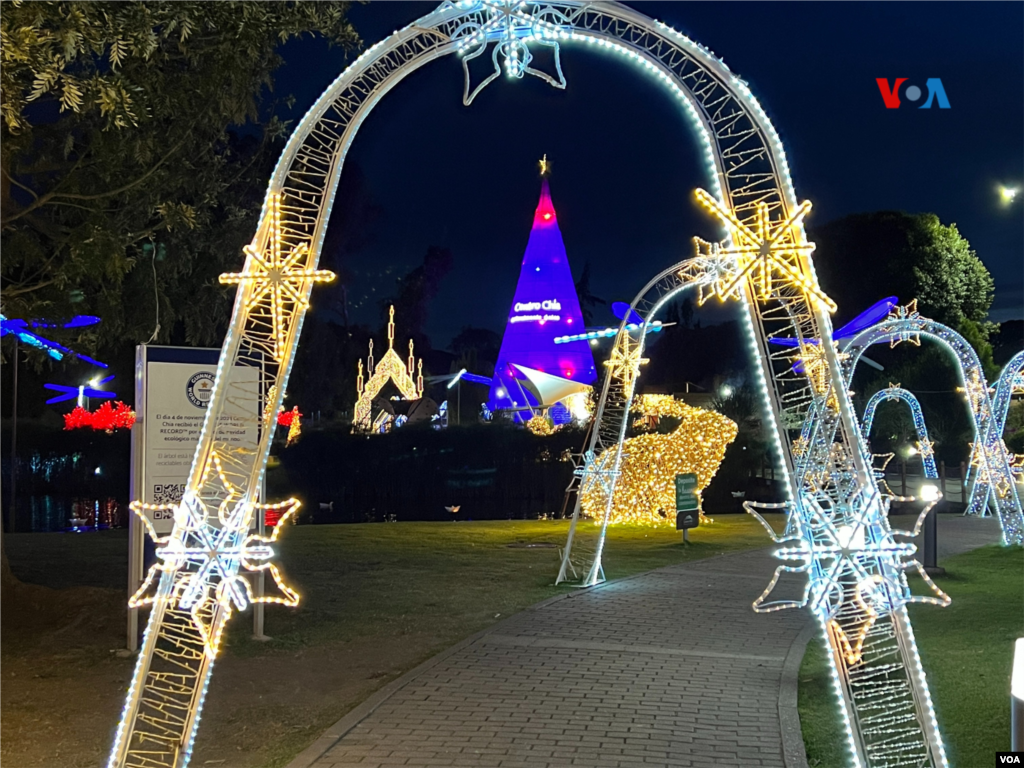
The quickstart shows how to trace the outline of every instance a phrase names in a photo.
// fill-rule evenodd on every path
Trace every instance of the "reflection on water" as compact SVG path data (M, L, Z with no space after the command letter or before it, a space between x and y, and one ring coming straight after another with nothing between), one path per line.
M18 499L17 530L21 532L55 532L71 530L84 531L123 527L127 525L128 507L111 497L101 499L77 497L65 497L50 495L38 495Z

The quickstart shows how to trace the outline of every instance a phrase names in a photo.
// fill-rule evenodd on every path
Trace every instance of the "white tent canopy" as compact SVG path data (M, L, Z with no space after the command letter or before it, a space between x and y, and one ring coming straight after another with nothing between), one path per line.
M512 363L512 365L527 378L533 393L538 399L541 407L548 407L571 395L590 390L592 386L572 380L548 374L542 371Z

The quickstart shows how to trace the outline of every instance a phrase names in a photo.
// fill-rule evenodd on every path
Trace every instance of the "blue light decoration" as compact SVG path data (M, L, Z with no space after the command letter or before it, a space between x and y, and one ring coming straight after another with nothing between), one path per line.
M626 319L626 315L629 314L629 323L638 325L642 324L643 320L639 314L629 306L627 302L613 302L610 307L613 314L617 319L621 320Z
M432 423L432 427L436 430L446 429L448 426L448 401L444 400L438 407L438 412L430 417Z
M561 426L570 423L573 418L572 414L568 407L559 401L549 408L548 414L554 426Z
M599 329L591 329L584 333L556 337L554 340L556 344L561 344L580 341L594 341L604 338L610 338L615 336L619 330L618 326ZM629 331L637 331L643 323L643 320L637 312L631 308L627 302L613 302L610 308L614 316L621 321L625 319L628 313L629 321L626 326ZM656 333L673 324L664 324L660 321L652 321L647 328L647 334Z
M51 398L46 401L47 405L71 400L77 398L79 407L83 404L83 398L94 398L107 399L116 397L116 393L95 388L116 378L112 375L100 380L93 380L87 385L71 386L48 383L44 384L44 388L61 393L60 395Z
M462 369L456 374L447 385L447 388L450 389L456 385L459 381L464 380L469 382L491 386L493 381L491 377L488 377L470 373L466 369Z
M553 337L584 328L582 315L557 218L550 194L548 179L544 177L529 239L524 256L511 310L496 365L487 405L492 412L501 409L528 409L541 405L528 389L523 375L514 365L524 366L551 375L590 385L596 381L596 367L588 345L557 346ZM527 421L533 414L527 410L524 418L516 413L516 421Z
M97 316L79 315L64 323L49 322L40 320L27 321L20 319L10 319L0 314L0 337L13 335L21 342L44 351L52 358L59 361L66 355L76 358L101 368L108 368L106 364L74 351L67 347L58 343L31 332L28 328L39 329L48 329L55 328L64 329L79 328L97 324L102 320Z
M904 401L910 408L917 438L916 449L922 458L925 477L932 479L939 478L935 462L933 443L929 438L921 407L915 395L898 384L890 383L889 387L881 390L871 397L865 408L862 423L862 432L866 442L868 441L877 407L880 403L888 401Z
M580 341L588 341L614 337L619 333L619 327L609 327L607 328L593 330L580 334L570 335L555 337L554 344L562 344ZM664 324L660 321L652 321L647 328L647 334L660 332L668 324ZM641 324L637 323L631 323L624 326L627 330L634 332L638 330Z
M852 338L866 329L885 319L898 304L898 298L893 295L877 302L862 312L847 324L834 331L832 337L835 342L841 343ZM770 343L788 347L800 347L801 339L786 337L774 337L769 339ZM803 343L818 344L818 339L808 339Z

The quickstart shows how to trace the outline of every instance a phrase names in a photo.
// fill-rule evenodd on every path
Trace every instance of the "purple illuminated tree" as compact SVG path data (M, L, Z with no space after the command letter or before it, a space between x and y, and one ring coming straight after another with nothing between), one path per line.
M593 356L588 344L554 344L554 337L583 332L584 324L580 306L550 193L547 179L543 177L541 192L505 332L503 338L488 401L489 409L528 408L538 405L536 398L529 390L524 375L513 366L518 365L585 384L593 384L597 379ZM527 420L532 415L527 411L517 420Z

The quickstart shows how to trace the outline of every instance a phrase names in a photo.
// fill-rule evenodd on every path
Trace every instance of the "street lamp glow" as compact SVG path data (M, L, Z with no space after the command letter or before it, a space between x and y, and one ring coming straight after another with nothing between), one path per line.
M1020 191L1019 187L1008 187L1000 184L999 189L1000 200L1004 206L1012 204L1014 202Z
M1011 681L1011 695L1020 700L1024 700L1024 638L1018 638L1015 642L1015 648L1013 662Z
M721 387L720 393L723 398L729 398L733 395L734 391L730 385L726 384Z
M909 446L906 450L906 456L911 457L918 454L918 449L914 446Z
M938 487L933 484L923 484L920 489L919 497L922 501L929 502L937 501L940 497L940 493Z

